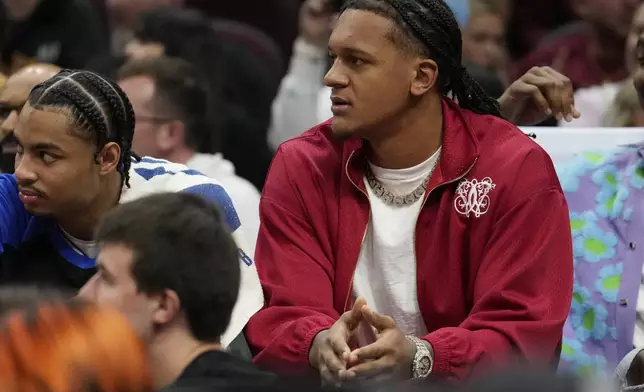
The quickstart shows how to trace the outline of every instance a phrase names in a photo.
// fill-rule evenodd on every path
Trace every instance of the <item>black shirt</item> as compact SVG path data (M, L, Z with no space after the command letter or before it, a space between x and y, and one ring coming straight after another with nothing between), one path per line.
M277 381L277 375L261 370L251 363L224 351L212 350L204 353L194 359L174 383L164 389L164 392L177 392L182 391L187 392L210 391L214 392L255 391L274 386Z

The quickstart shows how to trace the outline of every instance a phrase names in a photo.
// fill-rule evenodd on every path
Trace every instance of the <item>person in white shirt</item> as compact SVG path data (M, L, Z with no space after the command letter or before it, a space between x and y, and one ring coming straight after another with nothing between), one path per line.
M259 191L248 181L236 175L234 165L218 152L218 130L213 120L217 113L211 113L215 109L209 105L208 91L203 87L190 64L178 58L160 57L129 62L119 72L118 83L131 100L136 116L136 128L133 144L133 150L142 155L165 159L172 162L181 163L222 183L232 199L241 221L246 229L251 252L253 252L259 227ZM212 155L198 151L213 151Z
M581 118L571 122L559 121L559 126L578 127L598 127L605 126L607 121L610 116L609 110L612 104L614 104L618 93L623 87L633 83L629 79L619 82L607 82L601 85L580 89L575 92L574 98L575 104L579 111L585 115ZM644 2L635 12L625 46L625 55L624 59L627 68L631 74L637 69L638 63L636 52L636 46L638 37L644 30Z

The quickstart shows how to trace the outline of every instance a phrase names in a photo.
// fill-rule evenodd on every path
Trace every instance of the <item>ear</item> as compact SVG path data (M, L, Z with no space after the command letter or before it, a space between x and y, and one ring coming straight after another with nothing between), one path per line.
M158 149L162 152L167 152L172 150L179 146L184 144L185 140L185 127L183 123L179 121L174 121L161 125L156 135L156 142Z
M121 154L121 148L117 143L113 142L108 142L99 153L97 158L97 162L100 168L100 174L105 175L110 173L113 171L118 169L119 162Z
M166 289L156 298L157 302L157 306L152 315L152 321L158 325L164 325L172 322L180 311L181 304L177 294L174 290Z
M430 90L435 86L438 76L438 67L435 61L428 59L422 59L418 61L415 71L414 77L411 84L410 93L414 96L421 96Z

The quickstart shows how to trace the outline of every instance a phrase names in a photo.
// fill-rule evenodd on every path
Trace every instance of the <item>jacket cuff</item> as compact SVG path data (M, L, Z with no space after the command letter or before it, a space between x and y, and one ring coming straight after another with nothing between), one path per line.
M309 361L309 355L312 344L317 334L332 327L336 320L329 318L317 318L310 321L316 321L312 327L302 334L302 344L301 346L302 350L300 354L312 370L312 367Z
M451 374L452 353L452 349L450 344L448 335L440 333L436 333L440 331L440 330L420 338L431 344L433 351L433 365L432 374L442 376Z

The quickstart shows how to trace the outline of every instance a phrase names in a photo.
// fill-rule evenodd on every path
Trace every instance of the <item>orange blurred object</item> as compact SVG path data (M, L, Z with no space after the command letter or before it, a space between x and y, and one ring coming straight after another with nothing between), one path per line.
M126 391L139 392L153 391L153 387L149 372L145 346L119 311L82 303L68 304L43 305L33 313L17 312L7 318L0 334L0 390L4 392L81 392L85 391L108 392Z

